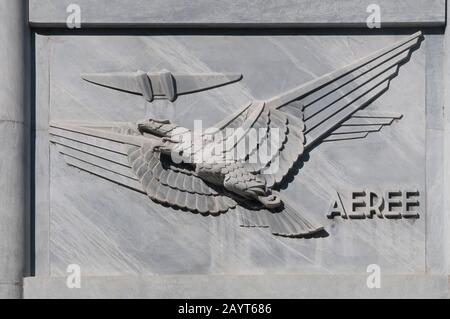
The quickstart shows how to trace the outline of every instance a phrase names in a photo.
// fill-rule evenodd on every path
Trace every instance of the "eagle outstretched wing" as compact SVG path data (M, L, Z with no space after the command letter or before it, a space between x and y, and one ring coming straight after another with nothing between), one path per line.
M303 151L304 147L304 123L300 116L294 116L286 112L270 107L262 101L256 101L240 110L236 114L216 125L217 129L212 132L208 132L214 142L223 153L222 157L229 158L238 161L248 162L247 169L259 174L266 180L267 186L271 187L280 181ZM276 163L280 165L273 169Z
M132 123L113 122L107 123L67 122L51 122L50 127L50 141L57 145L67 164L121 185L146 194L156 202L196 213L209 214L220 214L236 206L236 202L215 189L196 176L194 172L189 166L172 162L169 156L165 156L158 152L153 152L150 140L139 135L136 130L136 125Z
M240 109L234 114L215 125L217 129L213 134L223 137L214 138L224 145L223 152L233 153L238 160L244 160L267 181L267 185L271 187L281 182L303 151L323 142L365 138L370 133L380 131L384 126L392 124L395 119L400 119L402 115L393 113L371 113L362 110L387 90L391 81L398 73L400 66L408 60L412 52L419 44L423 33L418 32L394 44L357 61L266 101L256 101ZM227 133L229 128L243 128L237 133ZM257 133L250 128L262 130L263 134ZM245 154L238 151L246 148ZM257 137L250 135L255 133Z
M148 196L156 202L187 210L204 214L218 214L223 213L236 206L236 202L232 199L223 195L200 178L196 176L192 170L184 168L182 164L178 164L173 162L170 157L158 152L154 152L151 147L144 145L140 147L135 146L129 148L128 157L132 171L141 183Z
M268 187L276 187L288 173L305 150L309 149L322 142L328 142L363 138L373 132L379 132L384 126L392 124L395 119L400 119L402 114L365 112L363 109L387 90L391 80L397 75L400 66L408 60L414 48L419 45L422 35L418 32L394 44L358 61L266 101L255 101L251 104L243 107L231 116L216 124L217 128L212 137L221 144L224 153L229 153L237 159L248 162L248 169L265 179ZM266 209L254 210L238 206L241 219L240 225L244 227L269 227L273 234L292 237L301 237L317 233L324 228L316 226L283 200L284 206L280 211L274 212ZM238 152L244 148L247 152Z

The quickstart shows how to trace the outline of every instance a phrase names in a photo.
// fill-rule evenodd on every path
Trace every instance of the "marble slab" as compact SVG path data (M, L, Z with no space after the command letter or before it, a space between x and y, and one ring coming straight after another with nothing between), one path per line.
M303 27L307 28L328 27L366 27L366 21L369 15L367 8L375 2L371 0L346 0L342 1L328 0L313 1L307 0L254 0L250 1L232 0L198 0L194 1L170 0L78 0L75 4L79 6L81 11L81 25L87 27L107 27L118 28L141 27L155 27L159 26L174 27L200 26L205 27L246 27L250 26L258 28L270 26L281 27ZM382 27L428 27L445 25L445 0L379 0L374 3L380 7ZM30 0L29 22L34 27L65 27L68 15L66 8L75 1L69 0Z
M38 277L25 279L25 298L118 298L122 299L135 298L165 298L194 299L199 298L234 299L238 298L247 299L278 299L282 298L313 299L321 298L330 299L341 299L345 298L362 299L388 299L392 298L405 299L411 298L424 299L448 298L448 287L447 276L439 275L428 276L420 275L388 275L382 277L380 288L370 290L366 285L367 276L361 275L279 275L267 274L265 275L246 275L232 276L228 275L190 276L135 276L87 277L82 279L80 288L69 289L66 285L66 277L54 277L50 278Z
M426 70L427 50L423 46L414 52L409 62L403 66L386 93L369 106L369 110L398 112L404 115L399 122L364 140L323 143L309 154L309 158L284 193L308 217L325 226L328 236L314 239L295 239L275 237L264 229L246 229L238 227L238 215L230 213L216 217L207 217L175 210L156 204L144 195L66 165L54 145L48 145L45 120L134 121L147 116L168 118L174 122L192 128L194 119L202 119L205 126L213 124L252 99L266 99L352 62L405 37L409 30L397 33L379 35L285 34L192 34L164 35L148 32L144 34L106 34L62 35L42 34L36 38L37 60L44 62L38 71L37 114L43 132L37 135L37 170L36 188L47 188L50 192L40 191L36 213L39 217L36 243L39 247L36 266L42 274L63 277L69 264L78 264L88 276L204 274L365 274L368 264L378 264L386 274L426 274L426 223L429 206L421 205L420 218L394 220L384 219L346 220L338 218L331 220L326 217L331 200L338 191L347 203L353 190L364 188L382 192L393 189L418 189L421 195L420 203L425 203L426 193ZM182 72L239 72L245 76L241 82L210 91L180 97L172 104L167 101L146 102L140 97L92 85L79 78L81 73L152 70L161 68ZM431 154L429 159L440 156Z

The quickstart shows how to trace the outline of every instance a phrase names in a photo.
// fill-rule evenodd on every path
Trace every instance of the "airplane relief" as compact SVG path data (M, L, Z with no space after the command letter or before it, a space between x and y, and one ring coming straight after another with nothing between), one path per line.
M351 191L347 205L345 205L341 195L337 191L335 197L332 201L326 216L330 219L337 217L344 219L363 219L367 218L371 219L375 217L392 219L409 218L419 218L420 206L420 192L417 190L388 190L383 193L379 192L364 190Z

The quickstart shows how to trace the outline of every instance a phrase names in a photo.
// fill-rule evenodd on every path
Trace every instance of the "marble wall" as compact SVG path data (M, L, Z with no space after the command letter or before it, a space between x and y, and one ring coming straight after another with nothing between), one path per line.
M29 33L26 21L26 10L25 1L15 1L1 0L0 5L0 40L2 44L0 48L0 61L1 66L0 79L0 298L19 298L22 294L22 280L24 275L29 273L26 261L29 249L30 232L26 225L30 215L29 197L30 173L29 149L31 130L30 124L29 89Z
M13 105L30 105L32 120L2 118L0 125L20 126L20 134L5 133L2 146L2 171L8 156L18 157L33 176L27 179L8 166L7 170L22 189L24 180L32 181L31 210L27 211L28 192L10 187L4 178L0 184L3 195L7 189L21 195L16 206L3 208L0 225L17 225L16 237L8 235L9 244L0 247L0 257L7 256L8 262L0 262L0 285L13 283L20 295L22 273L27 267L24 291L25 298L80 297L295 297L368 297L431 297L448 298L449 247L448 240L447 166L448 140L446 106L448 98L446 65L448 61L448 36L445 32L445 0L379 1L382 11L382 29L367 29L366 24L368 1L252 1L252 7L243 1L200 1L192 5L179 0L161 1L77 1L81 8L82 29L66 29L67 5L72 1L30 0L29 20L32 33L30 67L33 84L28 103L18 98L29 96L21 91ZM215 217L189 213L158 205L145 195L67 165L55 145L49 143L49 122L55 120L134 121L147 117L165 118L191 129L195 120L201 119L206 128L253 99L264 100L335 70L396 42L419 30L424 34L423 41L390 84L388 91L367 107L369 111L401 113L403 118L363 139L320 143L304 157L304 163L282 191L287 200L310 219L325 227L324 237L305 239L275 237L265 229L239 227L237 212L232 211ZM132 71L167 70L186 73L232 72L244 74L242 81L216 89L179 97L173 104L164 99L149 103L137 96L93 85L81 79L81 73ZM339 193L346 208L351 209L352 191L367 190L378 192L418 190L419 194L419 217L406 219L360 219L326 218L330 205ZM79 265L82 273L82 289L66 287L67 267L72 264ZM382 275L382 288L370 290L366 284L368 265L379 265ZM7 91L17 89L24 79L20 78L8 88L0 92L0 101L5 105L11 95ZM28 145L32 152L31 163L17 145ZM2 114L15 114L20 108L2 108ZM29 235L30 251L19 236ZM20 253L29 258L11 259L10 255ZM31 231L25 228L27 218L31 221ZM2 226L0 234L11 234Z

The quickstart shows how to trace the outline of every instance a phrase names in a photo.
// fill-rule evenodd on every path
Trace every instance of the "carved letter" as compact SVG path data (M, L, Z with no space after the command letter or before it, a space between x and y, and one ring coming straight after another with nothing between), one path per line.
M414 190L416 191L405 191L403 195L404 211L403 209L402 215L403 217L408 218L418 218L419 216L419 211L413 209L415 208L413 207L418 208L420 204L418 198L420 194L418 190Z
M357 212L357 209L366 207L365 196L366 198L366 193L363 189L362 191L353 191L352 194L352 203L351 212L349 215L350 218L355 219L363 219L365 218L364 209L359 212ZM360 201L359 198L363 198Z
M402 191L387 191L386 194L385 198L386 202L386 209L387 211L383 215L387 218L400 218L401 214L400 209L402 208L402 200L401 202L402 195ZM394 210L394 208L398 208L399 210Z
M332 219L334 219L335 216L341 216L341 217L346 219L348 218L341 198L338 192L336 192L337 198L335 198L333 202L332 202L328 211L327 218Z
M372 218L376 214L379 218L383 218L382 211L384 207L384 201L383 197L378 194L374 192L367 192L367 198L366 200L368 204L368 208L366 214L367 218Z

